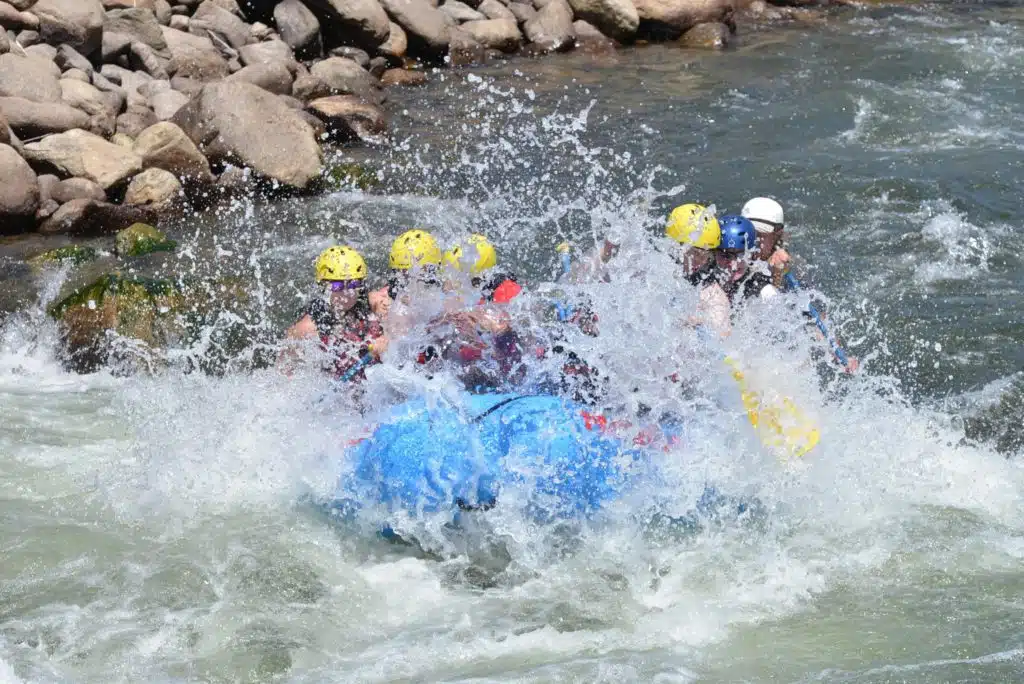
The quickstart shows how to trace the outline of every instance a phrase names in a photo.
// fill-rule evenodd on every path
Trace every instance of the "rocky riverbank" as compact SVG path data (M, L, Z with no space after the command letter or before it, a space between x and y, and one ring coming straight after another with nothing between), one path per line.
M519 53L533 55L579 49L603 51L644 40L684 40L689 46L724 47L744 17L786 19L799 10L766 6L762 0L466 0L301 0L0 0L0 167L0 235L33 232L82 236L110 235L136 222L157 223L161 215L239 192L312 193L326 186L325 153L333 145L382 141L387 135L387 88L424 83L430 67L468 65Z

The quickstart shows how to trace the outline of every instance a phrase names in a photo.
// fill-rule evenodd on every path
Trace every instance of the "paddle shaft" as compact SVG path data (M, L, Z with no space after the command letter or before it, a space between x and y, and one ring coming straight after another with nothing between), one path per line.
M808 302L808 310L819 329L828 341L831 348L837 359L845 366L849 367L849 361L845 352L839 345L835 338L830 333L825 323L813 303ZM784 277L788 285L795 290L799 290L801 286L798 280L790 273L786 273Z

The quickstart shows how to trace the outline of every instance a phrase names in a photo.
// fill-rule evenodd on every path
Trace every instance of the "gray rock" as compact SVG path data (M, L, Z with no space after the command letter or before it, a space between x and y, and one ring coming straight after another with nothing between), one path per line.
M451 38L451 30L444 13L430 5L426 0L383 0L382 4L390 17L405 30L409 46L409 51L414 54L429 57L437 57L443 55L448 49Z
M156 213L147 207L116 205L85 198L72 200L63 205L51 216L39 226L39 232L46 234L70 234L84 236L97 236L113 234L136 223L154 224L157 219Z
M158 120L154 112L148 106L132 106L125 112L117 117L116 124L116 129L118 133L133 138L137 137L140 133L158 122Z
M229 73L228 65L209 38L189 34L166 27L160 27L172 55L167 71L170 75L188 78L203 82L218 80L226 77Z
M169 27L178 31L187 32L189 27L190 19L188 16L180 15L177 14L172 16L168 24Z
M104 27L104 34L114 33L129 36L129 43L141 43L150 47L155 55L163 60L169 60L172 55L163 33L162 28L155 15L151 10L138 8L107 11Z
M383 101L383 93L377 79L351 59L336 57L331 57L314 65L310 72L312 76L320 80L328 86L332 94L352 94L372 103L378 104Z
M498 19L492 20L468 21L461 25L460 29L468 34L477 42L485 47L507 53L515 52L521 44L522 36L514 19Z
M36 212L35 216L36 222L41 222L53 215L58 210L60 206L55 200L49 199L45 199L40 202L40 205Z
M573 26L576 36L576 46L578 50L582 50L593 53L604 53L615 50L617 46L617 42L601 33L594 25L582 20L577 20L573 22Z
M457 22L477 21L487 19L484 15L458 0L447 0L444 4L439 7L439 9Z
M55 171L57 175L87 178L94 181L105 190L118 186L142 169L142 160L133 152L83 130L72 130L68 132L46 136L40 142L25 144L26 160L40 168Z
M534 18L537 14L537 10L531 5L518 2L513 2L508 5L508 9L515 17L519 24L524 24Z
M155 6L155 0L101 0L101 3L106 11L133 8L141 8L150 10L154 10Z
M639 27L639 17L637 8L632 0L570 0L569 4L572 8L575 16L594 25L604 34L622 42L628 42L634 38Z
M57 176L50 174L42 174L38 176L37 180L39 187L40 202L53 198L53 192L60 180Z
M11 45L11 41L7 34L7 32L0 28L0 55L6 54L10 51Z
M42 40L39 31L25 29L19 32L18 31L16 43L22 47L26 48L39 43Z
M57 52L56 48L50 45L44 44L38 44L27 47L25 51L26 56L38 59L45 62L52 62L55 60Z
M282 40L290 47L300 59L319 57L323 52L323 48L320 30L320 24L315 15L299 0L283 0L276 5L273 13L274 21Z
M287 44L278 40L264 42L248 45L239 50L239 56L243 65L249 66L256 64L282 64L294 73L297 67L293 52Z
M169 64L169 60L163 60L158 57L150 46L143 43L132 42L129 53L129 63L132 69L143 72L156 79L165 80L170 79L165 67Z
M78 69L84 72L88 75L92 74L94 70L92 64L82 55L69 45L62 45L57 49L57 53L54 61L63 72L72 69Z
M498 0L483 0L477 8L479 12L483 14L486 18L493 19L510 19L518 21L518 19L507 6Z
M159 211L165 211L181 200L183 196L182 185L174 174L159 168L150 168L135 176L129 184L124 199L124 205L149 206Z
M679 44L684 47L696 49L722 49L728 46L732 38L732 34L728 26L720 22L704 22L696 25L685 32L679 39Z
M341 46L330 49L328 57L339 57L351 59L365 69L369 66L370 59L370 55L362 49L350 46Z
M381 75L381 83L385 86L417 86L427 84L427 76L423 71L419 71L404 69L388 69Z
M127 54L131 46L132 38L130 35L111 31L105 31L102 37L101 46L101 61L105 64L115 63L120 57Z
M308 74L301 74L294 80L292 91L292 96L300 101L307 102L311 100L327 96L332 93L332 88L320 78L307 73Z
M55 176L47 176L58 181L48 188L48 197L54 200L60 205L76 199L90 199L100 201L107 201L106 192L95 182L86 178L71 178L61 181Z
M403 28L392 21L390 25L390 33L387 41L379 46L378 52L383 55L392 58L393 61L398 62L406 55L408 48L408 40Z
M27 227L34 218L40 203L40 192L36 174L26 161L11 147L5 144L0 144L0 176L3 180L0 187L0 233L19 231Z
M524 32L528 40L544 52L558 52L570 50L575 44L576 37L573 25L573 13L566 0L551 0L535 17L524 24Z
M337 95L311 101L308 106L309 111L326 123L328 134L336 141L362 140L376 142L386 133L387 126L385 116L380 108L349 95Z
M82 110L91 116L104 113L114 118L119 112L120 102L116 95L102 92L89 83L70 79L61 79L60 83L63 104Z
M70 45L87 57L99 51L103 32L104 10L99 0L38 0L31 10L40 19L40 33L41 39L52 45L66 44Z
M134 150L142 159L144 168L158 168L163 169L188 182L207 184L215 182L208 161L180 127L170 122L161 122L146 129L139 134L134 144Z
M0 27L12 30L20 30L24 29L35 30L39 30L39 20L37 16L31 13L18 10L7 2L0 1Z
M376 78L380 79L391 63L388 58L383 56L376 56L370 60L370 64L368 70L370 74Z
M171 6L167 0L154 0L154 12L158 22L159 23L164 26L169 25L171 17L173 16Z
M79 69L73 68L66 71L62 74L62 80L66 79L71 80L82 81L80 82L91 84L91 76L87 73Z
M189 96L193 97L201 91L205 84L194 79L177 76L173 76L170 81L173 89Z
M112 101L117 101L117 111L123 111L127 98L127 94L120 86L112 82L100 72L94 71L91 76L91 81L92 85L102 92L109 94L113 97Z
M35 4L36 0L7 0L7 3L19 11L24 11L30 9L34 3Z
M276 34L272 28L261 22L256 22L250 25L250 34L254 42L260 42L274 38Z
M363 49L371 50L387 39L389 27L388 17L378 0L304 0L304 4L311 9L320 21L323 40L329 46L354 43Z
M150 104L155 115L159 121L168 121L189 101L189 97L175 90L168 89L164 91L153 94L150 98Z
M23 57L8 53L0 56L0 97L17 97L38 102L59 102L61 98L59 81L60 71L56 65L38 57Z
M250 167L261 176L290 188L305 189L315 182L322 170L322 155L311 128L302 117L272 94L254 85L240 82L224 82L208 85L174 116L173 123L178 125L211 161Z
M226 81L241 81L251 83L269 92L281 95L290 95L292 91L293 79L291 72L283 64L276 63L272 64L256 64L245 67L227 78Z
M249 27L237 16L209 1L202 3L191 19L188 31L194 35L206 36L208 31L214 32L222 38L233 48L237 50L251 42Z
M634 0L640 23L639 29L642 36L660 40L676 40L686 31L699 23L708 22L721 22L731 18L733 7L732 0Z
M77 128L84 128L88 126L89 118L84 112L60 103L41 103L15 97L0 97L0 111L7 120L10 127L16 135L24 139L30 139L43 135L62 132Z

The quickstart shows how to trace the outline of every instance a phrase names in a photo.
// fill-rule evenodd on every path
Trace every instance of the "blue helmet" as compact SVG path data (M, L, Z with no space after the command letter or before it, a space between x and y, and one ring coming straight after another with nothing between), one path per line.
M721 243L718 249L727 250L747 251L754 249L756 236L754 227L750 220L744 217L736 215L728 215L720 218L719 222L721 229Z

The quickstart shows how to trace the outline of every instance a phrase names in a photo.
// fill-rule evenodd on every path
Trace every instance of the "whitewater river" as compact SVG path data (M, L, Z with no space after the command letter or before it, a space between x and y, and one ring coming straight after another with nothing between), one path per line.
M471 229L488 233L534 291L557 272L554 245L565 238L581 249L606 234L624 243L609 284L587 286L603 323L601 337L579 341L616 379L621 404L670 408L692 419L685 445L657 457L675 484L671 491L639 492L672 515L686 513L706 483L762 501L756 521L711 523L689 534L646 535L621 508L573 535L495 509L481 539L452 538L435 519L420 522L424 549L407 548L330 525L302 500L330 491L347 440L359 424L343 407L319 402L324 380L248 368L264 351L221 352L234 360L220 378L176 370L228 343L235 320L226 315L157 375L65 374L55 356L55 330L35 303L3 320L0 336L0 682L1011 682L1024 680L1024 472L1019 465L1024 325L1021 189L1024 185L1024 12L1018 7L972 5L849 11L818 27L764 30L720 56L655 45L597 57L570 55L435 75L427 88L392 93L396 146L369 158L382 179L379 189L261 206L247 204L171 228L183 245L165 270L244 277L253 340L273 341L301 303L316 252L337 238L360 246L379 270L389 238L415 222L451 239ZM782 463L759 448L735 402L736 387L679 325L696 303L693 292L675 282L658 240L665 211L683 201L713 202L722 214L758 194L773 195L786 206L790 248L864 372L851 379L809 364L799 315L784 305L756 305L742 315L728 349L742 359L753 382L787 391L820 426L823 442L801 463ZM367 383L375 397L423 384L391 359ZM678 369L689 387L683 393L660 380ZM62 276L49 275L39 301L51 298ZM982 416L984 428L964 429L966 416Z

